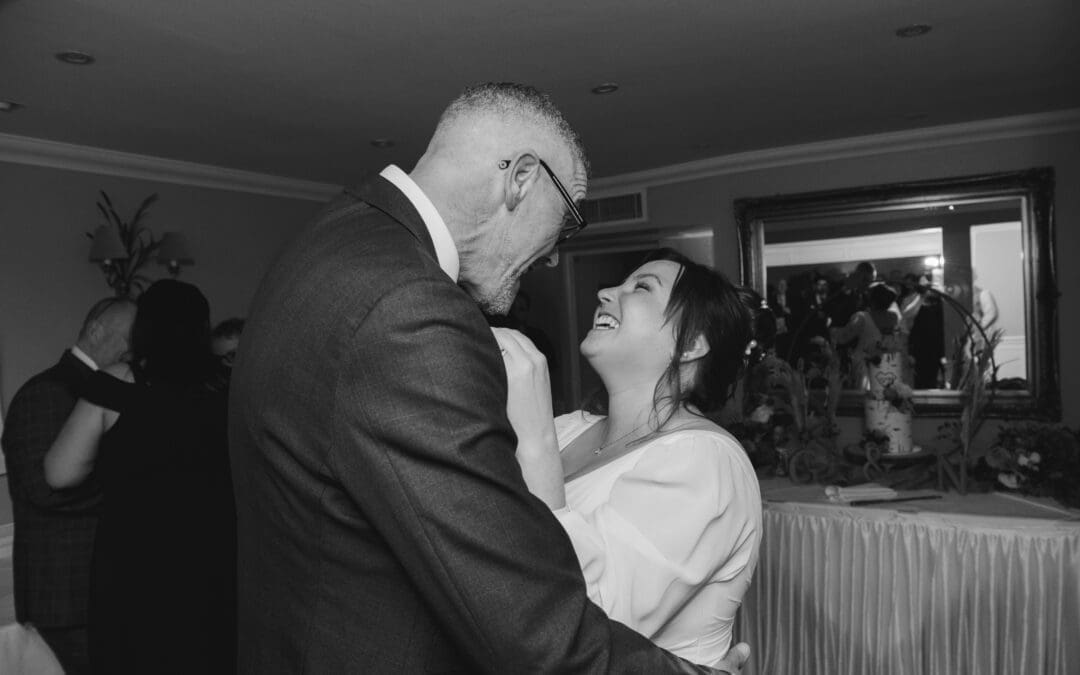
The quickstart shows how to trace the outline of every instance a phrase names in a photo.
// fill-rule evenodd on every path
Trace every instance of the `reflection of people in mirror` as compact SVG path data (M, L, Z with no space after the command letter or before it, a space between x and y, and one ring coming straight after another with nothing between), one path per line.
M830 296L826 304L828 319L827 325L831 328L838 328L850 324L857 312L868 310L869 303L869 289L871 284L877 278L877 269L871 261L862 261L838 284L840 288ZM858 371L858 366L852 363L856 346L854 333L834 344L842 373Z
M887 351L906 351L906 342L907 328L897 312L891 310L899 295L892 287L882 281L870 285L868 295L869 307L854 314L846 325L832 328L831 333L834 344L842 344L851 341L855 342L851 352L849 387L865 388L866 360L875 349L883 349ZM888 341L888 348L882 345Z
M988 289L975 285L973 288L973 301L972 314L984 330L989 330L996 324L998 317L998 309L996 301L993 295Z
M779 354L787 355L790 349L791 339L791 332L793 328L793 311L789 298L788 283L786 278L780 278L774 288L769 288L769 305L774 315L776 323L776 349Z
M913 384L916 389L940 388L944 386L942 362L945 355L944 326L944 305L938 296L926 291L932 282L924 275L920 277L910 274L905 277L904 286L904 295L899 302L902 316L910 318L911 327L908 339L909 353L913 360L914 375Z

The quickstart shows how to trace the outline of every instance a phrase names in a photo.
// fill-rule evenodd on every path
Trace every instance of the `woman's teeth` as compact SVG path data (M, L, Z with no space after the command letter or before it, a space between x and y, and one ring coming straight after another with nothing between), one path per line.
M615 329L619 327L619 321L610 315L602 314L596 317L594 324L594 329L603 330Z

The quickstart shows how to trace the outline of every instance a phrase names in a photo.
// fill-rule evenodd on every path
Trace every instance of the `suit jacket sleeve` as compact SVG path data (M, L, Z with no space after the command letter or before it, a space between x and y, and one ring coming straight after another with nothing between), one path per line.
M103 371L97 371L88 377L81 392L83 398L96 405L117 412L126 412L141 395L145 397L145 391L141 391L137 385L125 381Z
M611 621L586 596L583 580L571 544L549 510L528 492L514 457L515 439L505 415L506 383L495 340L466 296L446 281L423 280L401 285L382 297L355 332L339 383L337 420L330 468L382 534L442 624L479 666L498 672L708 672L668 654L625 626Z
M75 513L96 511L101 500L101 489L93 474L81 484L73 488L57 490L49 486L44 476L44 458L71 411L73 406L73 394L62 380L41 379L27 384L14 398L5 421L3 445L9 476L9 485L13 498L30 503L43 510Z

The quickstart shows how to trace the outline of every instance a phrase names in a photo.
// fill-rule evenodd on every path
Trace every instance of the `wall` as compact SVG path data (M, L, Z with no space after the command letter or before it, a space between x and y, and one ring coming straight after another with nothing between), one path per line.
M95 224L97 190L106 189L124 213L129 213L144 196L156 191L161 195L148 223L156 233L176 229L187 234L198 262L181 277L199 285L210 299L215 319L242 314L264 268L290 233L319 207L315 202L0 162L0 400L5 406L21 382L52 363L72 340L87 306L108 292L99 271L86 261L88 242L82 233ZM999 123L986 125L987 133L972 134L969 124L918 136L927 142L896 142L894 137L881 137L868 144L828 143L806 156L780 151L753 153L755 161L736 160L718 163L713 175L674 181L664 172L596 181L601 192L617 193L627 186L647 186L649 225L677 229L712 227L715 265L736 279L739 275L739 258L732 202L738 198L1053 166L1056 171L1057 259L1066 262L1058 268L1060 359L1064 422L1080 426L1080 353L1068 347L1080 339L1080 313L1074 312L1080 292L1080 266L1069 264L1064 252L1080 250L1080 133L1073 114L1064 131L998 133ZM566 336L561 269L539 271L534 287L532 324L542 326L552 336ZM0 523L11 521L5 484L0 487ZM564 367L577 348L559 339L558 344ZM932 421L916 427L916 439L933 433ZM849 419L845 430L857 434L858 423ZM813 159L844 154L855 156Z
M157 192L160 200L151 207L146 224L158 237L165 231L180 231L187 236L196 264L181 271L180 279L199 285L210 301L213 320L243 315L260 278L278 248L321 206L316 201L271 196L0 162L0 410L5 411L17 388L32 375L56 362L63 350L72 344L86 311L94 301L111 293L99 269L87 261L89 241L83 234L100 222L95 205L99 189L108 192L121 216L127 218L147 195ZM6 480L0 476L0 523L11 521ZM152 262L146 269L153 279L165 275L164 268Z

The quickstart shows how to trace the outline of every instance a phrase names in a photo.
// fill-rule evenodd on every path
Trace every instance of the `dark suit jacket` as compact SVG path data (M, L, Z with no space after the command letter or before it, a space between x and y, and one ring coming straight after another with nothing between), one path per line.
M85 625L92 551L101 497L100 487L94 477L75 488L55 491L45 482L43 461L45 455L73 408L91 369L68 351L57 364L32 378L20 388L12 400L4 425L2 445L5 456L15 525L13 558L16 617L18 621L49 627Z
M431 240L417 211L391 183L377 176L333 202L319 219L303 231L269 270L253 303L233 377L230 405L230 446L238 511L240 673L616 672L690 672L690 667L606 616L587 599L578 563L567 537L546 506L528 493L514 456L516 440L505 415L505 375L495 341L477 306L438 266Z

